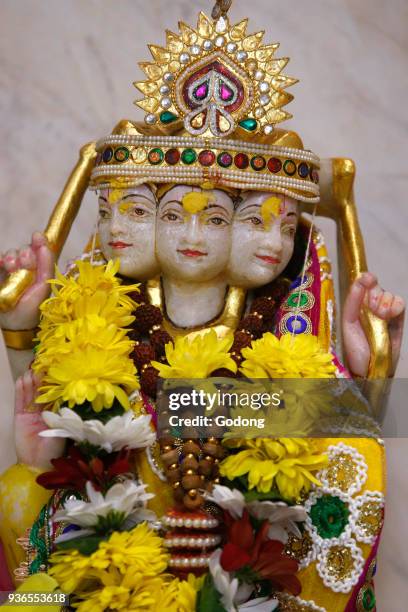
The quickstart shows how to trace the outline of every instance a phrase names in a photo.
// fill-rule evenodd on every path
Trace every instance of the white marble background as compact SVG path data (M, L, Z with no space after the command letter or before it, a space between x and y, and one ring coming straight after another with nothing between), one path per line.
M42 229L83 143L107 134L120 118L141 118L132 103L137 94L131 82L143 78L136 61L148 59L147 43L163 44L165 27L176 31L178 18L194 24L198 10L211 11L212 1L201 0L0 0L0 217L1 250L25 243L34 229ZM252 29L266 28L271 42L281 41L281 55L292 57L287 73L301 80L292 90L296 97L290 108L295 117L290 124L301 134L306 145L322 156L350 156L356 161L358 170L356 195L371 270L378 274L384 287L408 297L407 267L408 241L407 174L406 170L408 113L408 2L404 0L294 0L288 3L266 0L234 1L232 12L234 21L250 14ZM408 454L407 440L388 441L389 497L387 518L378 571L378 610L396 612L406 609L403 597L407 592L408 560L405 506L408 500L408 486L404 475ZM0 347L0 376L3 418L1 422L0 469L12 463L11 418L13 390L4 352ZM88 196L65 249L64 259L79 253L94 224L96 208L92 196ZM398 375L408 377L408 341L404 345Z

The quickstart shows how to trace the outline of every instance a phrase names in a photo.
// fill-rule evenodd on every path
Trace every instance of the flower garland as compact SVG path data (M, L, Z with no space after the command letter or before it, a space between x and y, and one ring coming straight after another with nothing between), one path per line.
M54 505L46 506L41 521L52 524L49 546L41 567L57 581L62 590L72 595L72 605L82 612L110 609L161 610L213 612L245 610L247 602L253 612L276 609L278 602L274 594L283 591L299 595L298 563L284 552L289 535L300 536L299 526L306 518L303 506L298 505L313 484L320 485L313 473L326 466L325 457L316 453L310 441L287 439L245 441L189 440L176 444L171 437L161 440L161 457L168 480L173 486L175 500L185 512L173 509L160 521L145 505L154 496L132 474L131 455L155 442L150 416L142 413L137 372L142 392L154 398L158 377L244 376L258 367L269 344L274 346L276 357L271 356L266 376L281 376L281 370L270 365L281 360L298 370L301 359L285 338L272 343L267 332L271 328L279 300L269 295L258 296L234 333L219 341L214 331L193 339L172 339L162 326L163 316L159 308L148 305L144 286L123 285L117 275L119 262L96 267L88 262L78 261L77 275L66 278L58 273L51 298L44 302L34 369L43 376L40 399L52 409L42 412L49 429L40 434L68 439L66 456L52 460L53 469L37 478L40 484L57 492ZM331 375L331 359L305 338L301 347L309 362L302 376ZM201 565L194 556L169 555L169 547L185 550L199 545L207 552ZM206 536L192 535L191 529L210 529ZM182 529L180 538L171 537L174 527ZM209 572L201 580L192 574L202 574L208 564ZM162 538L158 530L167 527L170 531ZM165 572L170 566L182 579ZM40 567L35 557L28 570ZM201 509L212 510L213 519Z

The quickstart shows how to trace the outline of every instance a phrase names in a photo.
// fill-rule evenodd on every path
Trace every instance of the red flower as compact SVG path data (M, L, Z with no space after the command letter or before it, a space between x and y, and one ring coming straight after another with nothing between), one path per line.
M91 481L96 490L106 490L110 485L113 479L119 475L130 471L131 467L129 462L130 450L124 449L117 453L113 453L102 460L98 457L94 457L90 460L82 453L78 447L72 446L69 450L67 456L51 460L54 470L44 473L37 477L37 483L47 489L72 489L81 492L85 491L86 482Z
M227 516L228 532L228 542L224 547L221 555L220 562L224 570L234 572L246 568L250 569L258 576L259 580L269 580L277 590L287 590L297 596L301 591L301 585L296 575L298 568L298 562L284 554L284 545L279 541L269 539L267 534L270 526L268 521L264 521L256 535L250 521L248 512L244 511L242 518L232 522Z

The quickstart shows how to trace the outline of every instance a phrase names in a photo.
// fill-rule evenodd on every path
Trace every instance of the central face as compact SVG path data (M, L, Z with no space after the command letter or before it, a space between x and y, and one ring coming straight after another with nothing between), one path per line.
M279 276L286 267L292 257L294 246L294 239L298 218L298 206L295 200L287 196L262 192L242 193L243 199L236 211L233 224L231 255L228 270L228 282L232 285L248 288L256 288L267 284Z
M155 237L156 203L155 197L148 185L142 185L129 189L109 189L101 191L99 198L99 212L98 229L102 251L106 259L120 259L120 273L126 276L140 280L145 280L156 276L159 272L159 267L156 259L154 244Z
M226 269L230 255L231 241L231 228L233 212L233 199L226 193L219 190L203 191L209 198L207 206L198 212L188 212L183 205L183 197L192 192L201 192L201 188L182 185L173 188L164 195L159 204L156 227L156 254L163 274L168 276L175 280L202 282L210 281L222 276Z

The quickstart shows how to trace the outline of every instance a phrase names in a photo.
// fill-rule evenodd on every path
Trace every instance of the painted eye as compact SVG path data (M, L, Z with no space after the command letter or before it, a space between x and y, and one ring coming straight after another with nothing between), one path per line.
M249 222L254 225L260 225L262 224L262 220L258 217L254 216L254 217L249 218Z
M100 219L107 219L111 216L110 215L109 211L103 209L99 209L99 215Z
M209 218L209 222L214 225L218 226L227 225L227 221L224 219L220 217L214 217L210 219Z
M147 214L145 210L144 209L139 207L136 207L131 210L131 214L137 216L141 217L146 215Z
M180 218L176 214L171 212L166 212L162 217L163 220L172 221L176 221Z

